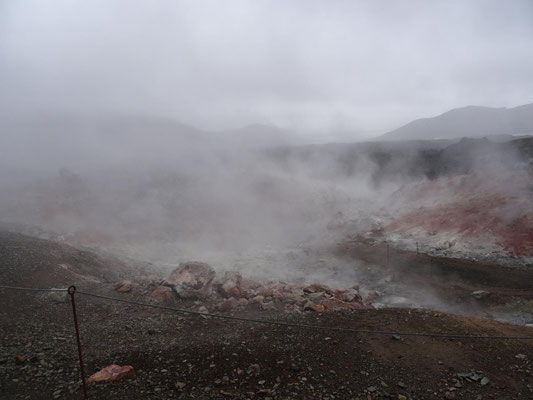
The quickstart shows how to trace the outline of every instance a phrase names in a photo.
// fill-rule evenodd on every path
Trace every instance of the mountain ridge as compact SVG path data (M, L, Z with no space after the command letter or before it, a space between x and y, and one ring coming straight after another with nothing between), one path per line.
M413 140L448 139L466 137L475 137L507 135L533 134L533 103L523 105L511 108L501 107L488 107L472 105L453 109L434 117L416 119L401 127L381 135L378 139L385 140Z

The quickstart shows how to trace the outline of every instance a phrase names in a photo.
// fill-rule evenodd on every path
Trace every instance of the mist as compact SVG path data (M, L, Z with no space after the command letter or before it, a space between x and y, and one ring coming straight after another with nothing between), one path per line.
M497 2L398 3L361 1L307 2L158 2L53 2L19 1L0 4L0 227L168 268L188 260L206 261L219 271L237 270L255 278L345 286L363 283L363 289L381 288L394 266L339 256L339 244L355 237L373 246L388 242L411 252L420 241L430 253L468 258L524 255L523 245L511 247L506 239L455 238L474 229L454 226L436 230L442 209L456 211L466 203L512 195L497 211L489 208L488 215L465 218L473 224L482 217L507 227L531 211L523 181L530 179L531 147L482 139L460 142L460 138L406 142L377 142L374 137L416 118L434 115L462 105L513 106L528 102L533 89L532 6L526 0L504 5ZM417 292L416 304L447 308L432 288L389 284L385 296Z

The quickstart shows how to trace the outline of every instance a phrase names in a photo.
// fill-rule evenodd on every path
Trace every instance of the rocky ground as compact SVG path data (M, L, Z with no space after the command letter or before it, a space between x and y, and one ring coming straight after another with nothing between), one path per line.
M321 399L533 399L533 340L448 339L386 334L375 335L258 324L179 314L171 311L142 307L76 294L86 371L90 375L111 364L132 365L136 377L108 383L92 383L89 388L90 398L100 399L221 398ZM238 285L224 284L224 280L236 283L239 279L230 273L219 284L214 278L207 294L205 284L212 278L208 268L199 278L183 266L159 282L139 266L132 267L136 277L130 288L126 281L129 266L116 260L108 261L91 253L16 234L4 234L0 247L0 275L2 284L62 286L73 281L84 291L124 299L197 311L202 307L222 315L333 327L400 332L452 333L462 335L508 335L533 336L533 328L421 309L393 308L374 309L365 296L337 300L354 307L309 308L304 305L312 299L316 307L345 294L316 285L314 293L309 287L290 287L304 298L300 304L295 300L276 296L271 289L288 286L280 283L249 288L243 278ZM81 399L79 371L70 304L56 295L0 290L3 305L0 309L0 392L5 399ZM506 301L511 295L523 300L531 296L533 281L526 271L466 262L433 259L435 280L448 289L451 298L462 293L464 299L472 299L471 290L480 288L476 282L482 275L481 285L489 294L481 301L492 303ZM426 260L420 255L394 252L403 268L391 280L420 280ZM338 250L346 258L356 257L373 265L384 249L354 241L343 243ZM220 308L229 298L265 297L226 309ZM121 271L115 275L92 273L93 279L86 279L84 273L114 267ZM172 297L153 298L152 293L160 286L169 289ZM60 275L66 262L81 276ZM57 283L38 280L47 270L58 279ZM264 296L257 292L267 289L272 291ZM76 264L85 265L84 270L78 270ZM458 289L453 282L463 282Z

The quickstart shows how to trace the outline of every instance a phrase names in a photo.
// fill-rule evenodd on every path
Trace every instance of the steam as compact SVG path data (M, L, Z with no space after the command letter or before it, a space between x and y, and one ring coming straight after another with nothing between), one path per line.
M417 117L438 113L461 104L510 105L528 102L533 91L533 56L528 47L533 35L530 22L533 10L529 1L516 1L511 5L494 2L449 2L430 5L422 0L384 8L375 2L293 2L280 5L265 1L249 2L128 2L123 1L61 2L19 1L0 4L0 226L142 260L164 268L192 258L210 263L219 270L238 270L247 276L296 282L320 282L337 286L363 285L363 289L382 287L388 297L417 292L416 305L438 305L440 298L429 289L383 283L382 267L340 257L333 251L344 238L383 229L402 214L456 202L462 194L461 185L475 187L480 198L494 191L487 182L498 182L497 190L525 200L531 193L519 182L530 181L527 156L504 144L467 142L323 144L369 138ZM526 202L502 205L500 217L512 223L532 207ZM409 248L417 236L397 239Z

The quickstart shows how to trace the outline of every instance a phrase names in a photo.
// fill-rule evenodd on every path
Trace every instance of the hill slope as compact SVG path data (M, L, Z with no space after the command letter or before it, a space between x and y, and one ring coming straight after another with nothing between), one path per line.
M498 108L471 106L454 109L435 117L418 119L381 136L382 139L393 140L438 139L445 139L463 137L474 137L504 135L527 134L533 133L533 103L513 108Z

